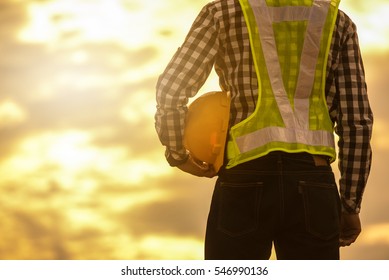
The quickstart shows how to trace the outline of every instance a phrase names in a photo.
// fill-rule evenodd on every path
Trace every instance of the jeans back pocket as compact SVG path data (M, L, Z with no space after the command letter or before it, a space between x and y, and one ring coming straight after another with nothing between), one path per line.
M218 229L228 235L234 237L240 236L254 231L258 228L259 220L259 211L263 189L263 182L239 183L231 183L221 182L220 193L218 225Z
M303 197L305 216L306 230L313 235L324 240L328 240L339 234L340 228L340 200L338 191L336 185L314 182L301 181L299 184L299 190Z

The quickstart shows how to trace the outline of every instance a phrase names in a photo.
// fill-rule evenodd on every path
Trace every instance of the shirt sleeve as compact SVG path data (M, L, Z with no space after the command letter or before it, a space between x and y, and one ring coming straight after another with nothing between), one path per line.
M370 142L372 132L373 116L368 99L364 68L359 45L358 37L355 25L351 21L346 30L346 35L339 54L339 61L335 81L338 98L337 119L336 132L340 138L338 143L339 151L340 191L343 211L351 213L359 213L360 211L362 198L370 171L372 154Z
M195 20L183 44L176 52L164 71L159 78L156 87L156 92L157 110L155 116L155 124L158 135L161 142L166 148L166 157L170 165L174 166L179 164L187 159L187 152L183 145L183 135L187 105L189 98L195 96L208 77L212 69L219 44L217 22L215 19L215 10L211 2L203 8Z

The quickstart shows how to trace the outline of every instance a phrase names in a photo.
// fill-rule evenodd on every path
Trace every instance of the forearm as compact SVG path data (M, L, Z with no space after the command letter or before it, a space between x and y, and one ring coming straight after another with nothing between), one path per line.
M366 186L370 171L371 164L372 152L369 142L370 142L370 128L367 126L357 133L355 131L347 136L343 136L339 142L339 149L340 191L343 211L349 213L359 213L361 208L362 199Z
M219 45L218 38L218 32L214 24L214 11L211 5L207 5L200 13L194 22L183 44L177 51L158 80L156 87L157 112L155 116L156 128L160 141L167 149L166 157L171 165L175 166L186 160L188 155L186 150L183 145L183 134L187 109L187 105L189 98L194 97L202 86L211 72Z
M362 198L370 171L372 154L370 143L372 133L373 115L369 103L365 78L365 74L355 25L350 25L348 31L347 39L343 45L341 53L341 58L338 70L338 78L337 82L339 95L339 102L337 132L339 136L339 156L340 184L340 191L342 202L343 211L350 213L359 213L361 206Z
M166 153L166 158L172 157L178 164L186 158L186 150L183 145L183 130L186 111L186 107L174 108L162 108L159 106L157 106L157 111L155 115L155 124L157 133L161 143L167 148ZM172 165L175 165L172 160Z

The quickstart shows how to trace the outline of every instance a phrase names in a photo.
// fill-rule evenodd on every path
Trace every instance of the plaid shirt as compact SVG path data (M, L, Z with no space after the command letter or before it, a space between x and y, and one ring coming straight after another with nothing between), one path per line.
M231 99L230 126L238 123L254 112L258 97L258 83L250 48L248 31L239 2L232 0L216 0L206 5L195 20L182 46L178 50L157 82L157 96L156 129L162 144L166 146L166 156L172 167L186 160L187 153L182 143L185 116L187 109L188 99L196 95L214 67L219 77L219 83L222 89L231 91ZM326 85L326 95L330 116L335 125L335 131L339 138L338 144L339 152L340 188L343 210L348 212L359 213L363 194L370 170L372 152L370 146L373 118L368 99L363 66L355 25L345 13L339 10L328 61Z

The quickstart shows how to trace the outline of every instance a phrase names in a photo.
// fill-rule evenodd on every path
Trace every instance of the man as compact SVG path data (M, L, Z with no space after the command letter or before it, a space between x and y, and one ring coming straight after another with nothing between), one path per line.
M359 215L362 197L370 170L371 160L370 142L373 119L367 96L363 65L355 25L347 15L338 9L339 0L217 0L206 5L195 20L183 44L177 51L158 81L157 96L156 128L162 144L166 146L166 157L170 165L197 176L211 177L218 175L208 220L205 247L205 259L269 259L273 243L278 259L339 259L339 246L348 246L355 241L361 230ZM222 90L231 92L230 128L225 155L225 164L217 174L209 163L198 162L183 146L183 135L188 98L195 96L209 75L213 66L216 70ZM340 178L339 195L330 164L336 157L333 131L339 136L338 147Z

